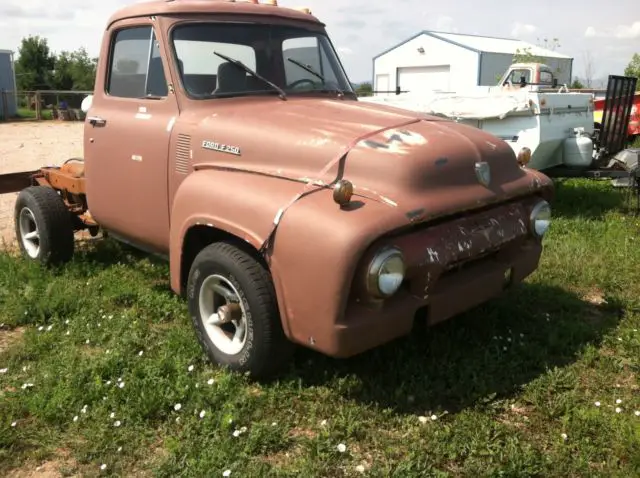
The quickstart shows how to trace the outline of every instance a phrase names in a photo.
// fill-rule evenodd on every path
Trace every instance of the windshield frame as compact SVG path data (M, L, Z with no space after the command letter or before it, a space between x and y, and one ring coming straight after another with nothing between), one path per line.
M357 94L346 71L336 48L325 29L323 24L312 22L307 23L299 21L280 21L269 16L258 16L254 15L249 18L245 16L230 17L225 15L222 19L212 15L205 18L199 17L179 20L171 24L166 35L168 51L171 60L181 89L186 98L196 101L218 100L228 98L245 98L253 96L259 97L268 96L278 96L278 92L271 88L262 90L240 91L235 93L214 95L210 94L202 95L194 94L185 86L183 74L178 67L179 61L175 40L175 34L178 29L190 26L216 25L265 26L300 29L308 32L310 36L316 36L324 40L328 51L324 53L331 65L332 61L329 56L333 56L332 70L338 75L342 75L346 85L339 91L335 89L314 89L306 90L286 89L283 85L278 85L285 91L287 96L297 97L304 96L327 97L327 95L347 97L357 99ZM283 52L277 52L283 61L287 61ZM215 57L212 50L211 55ZM258 73L263 74L256 69Z

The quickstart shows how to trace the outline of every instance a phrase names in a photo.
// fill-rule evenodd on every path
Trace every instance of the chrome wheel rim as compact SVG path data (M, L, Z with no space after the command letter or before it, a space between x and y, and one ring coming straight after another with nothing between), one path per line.
M20 238L23 246L28 255L32 258L36 258L38 256L40 249L40 234L38 226L33 213L28 207L24 207L20 212L19 217L19 226Z
M229 280L219 274L213 274L205 279L200 287L199 298L199 307L200 319L207 334L214 346L227 355L234 355L239 353L245 345L247 336L247 327L246 312L237 289Z

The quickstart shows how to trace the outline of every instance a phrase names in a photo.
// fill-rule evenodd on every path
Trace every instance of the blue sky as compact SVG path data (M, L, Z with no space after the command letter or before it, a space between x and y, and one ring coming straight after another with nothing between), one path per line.
M307 6L325 24L352 81L358 82L370 80L373 56L423 29L517 38L534 43L539 39L558 37L561 45L559 51L574 57L574 75L585 76L586 55L591 56L592 78L606 78L608 74L622 74L634 51L640 53L640 0L613 0L607 4L601 0L583 0L578 4L553 0L538 0L534 2L518 2L454 0L427 2L423 0L351 1L325 0L280 0L280 4L286 6ZM103 29L108 16L121 5L133 2L124 0L0 0L0 49L17 49L21 38L29 34L37 34L47 37L54 51L71 50L84 46L92 54L97 54Z

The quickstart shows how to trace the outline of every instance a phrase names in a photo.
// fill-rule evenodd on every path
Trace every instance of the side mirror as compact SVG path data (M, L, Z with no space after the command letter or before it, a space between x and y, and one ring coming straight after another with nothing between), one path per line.
M554 88L558 86L558 79L554 77L552 83Z

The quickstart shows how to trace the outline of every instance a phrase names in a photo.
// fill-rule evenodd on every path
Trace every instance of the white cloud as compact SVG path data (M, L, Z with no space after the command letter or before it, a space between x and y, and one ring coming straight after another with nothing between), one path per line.
M518 22L516 22L513 27L511 31L511 35L516 38L523 36L527 36L534 33L539 29L535 25L529 24L525 24Z
M633 39L640 38L640 21L635 21L634 23L628 26L624 25L619 25L615 30L615 34L616 38L625 39Z
M584 36L593 38L594 37L610 38L625 39L635 39L640 38L640 21L636 21L629 25L619 25L613 28L602 30L596 30L593 26L589 26L584 32Z
M592 26L588 26L584 33L585 38L586 37L595 37L599 35L598 31Z

